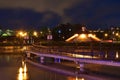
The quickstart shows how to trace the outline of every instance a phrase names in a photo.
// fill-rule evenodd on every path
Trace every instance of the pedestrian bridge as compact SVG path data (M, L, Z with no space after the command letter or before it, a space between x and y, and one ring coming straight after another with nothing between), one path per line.
M79 64L85 64L83 63L91 64L89 63L96 64L97 64L109 66L113 66L120 67L120 62L115 61L111 60L105 60L98 58L100 57L95 57L90 55L89 57L89 55L85 56L86 55L75 54L71 52L72 53L62 52L55 51L51 51L48 49L43 50L45 49L30 48L32 49L29 49L25 51L27 55L27 57L31 57L31 55L35 55L40 57L42 63L45 56L46 57L57 59L61 59L66 60L73 61Z

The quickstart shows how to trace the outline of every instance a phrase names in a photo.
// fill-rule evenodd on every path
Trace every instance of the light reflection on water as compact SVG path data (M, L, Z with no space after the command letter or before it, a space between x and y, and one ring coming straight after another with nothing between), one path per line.
M76 80L81 80L81 78L77 78L73 76L67 76L63 74L58 74L60 73L50 71L48 70L44 70L33 65L28 64L23 60L21 55L11 55L13 54L9 55L8 54L6 55L0 55L0 80L74 80L78 79ZM67 77L71 77L71 79L69 78Z
M19 68L18 73L19 71L18 76L18 78L16 79L21 80L28 80L29 76L28 78L28 73L26 64L23 60L22 62L22 66Z
M11 53L23 51L27 49L27 46L21 46L23 47L19 46L6 46L4 47L0 47L0 53Z
M60 74L58 74L54 72L55 73L51 73L48 71L49 72L44 72L44 69L43 72L40 68L35 71L38 71L38 73L34 73L33 72L34 67L33 66L30 70L29 68L32 66L26 64L26 62L22 60L19 60L19 57L15 56L16 55L12 56L13 55L9 56L11 55L7 55L1 56L0 54L0 64L1 66L5 66L6 69L5 70L6 76L8 72L6 71L10 68L11 72L12 71L15 70L14 66L18 65L18 59L21 63L19 64L21 64L19 68L18 67L18 71L16 68L17 76L14 77L18 79L16 80L29 80L31 77L29 74L31 74L32 75L32 79L32 80L36 80L36 78L33 78L36 77L37 74L37 78L41 79L42 80L86 80L86 78L76 77L78 76L75 77L60 75L60 78L58 75ZM120 58L119 55L120 57L120 52L118 51L117 51L113 54L115 54L115 58L117 59ZM109 57L109 52L106 51L106 55L105 58ZM11 70L11 68L9 67L11 63L12 64L14 64L13 68L12 66L13 70ZM90 56L85 56L87 57L80 55L78 56L85 58ZM27 49L25 47L22 49ZM9 65L6 65L6 64L10 64ZM13 76L16 75L15 73ZM34 76L33 76L34 74L36 75ZM99 68L100 69L102 66ZM76 56L75 54L74 56ZM16 63L15 61L16 59ZM30 73L31 71L32 73ZM10 78L9 80L11 80ZM42 72L39 72L40 71ZM46 78L43 78L44 77Z
M116 51L116 59L120 58L119 57L118 51Z
M69 77L66 79L71 80L85 80L85 78L80 78L77 76L75 77Z

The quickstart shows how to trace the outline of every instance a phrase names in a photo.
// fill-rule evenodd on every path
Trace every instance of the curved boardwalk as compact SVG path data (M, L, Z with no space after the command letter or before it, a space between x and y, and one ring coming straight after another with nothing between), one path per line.
M56 58L68 60L73 61L79 63L89 63L98 64L110 66L115 66L120 67L120 62L115 61L111 60L105 60L98 58L100 57L96 57L89 55L86 59L86 57L83 56L85 55L74 54L76 53L72 52L71 53L66 51L66 53L63 49L63 51L59 51L59 49L55 49L42 46L40 48L36 47L28 48L30 49L26 50L27 55L28 53L36 55L42 57L40 56L45 57L47 57ZM78 55L81 56L83 57L78 57ZM89 52L84 52L87 53Z

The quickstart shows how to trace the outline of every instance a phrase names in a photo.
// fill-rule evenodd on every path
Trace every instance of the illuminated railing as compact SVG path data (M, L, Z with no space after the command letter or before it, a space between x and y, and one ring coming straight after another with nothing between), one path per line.
M30 46L28 50L31 50L35 52L40 52L46 54L48 54L61 55L65 56L79 58L85 58L94 59L105 60L120 61L119 56L119 55L118 51L114 53L114 51L112 54L112 52L109 54L104 52L98 51L93 51L93 53L90 49L86 50L71 48L64 48L66 47L62 48L59 47L55 46L57 47L53 47L39 46L31 46L31 48ZM110 55L111 53L111 57Z

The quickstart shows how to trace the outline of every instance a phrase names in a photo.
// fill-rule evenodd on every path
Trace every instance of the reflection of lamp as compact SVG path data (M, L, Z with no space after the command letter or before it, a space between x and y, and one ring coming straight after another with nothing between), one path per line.
M68 80L86 80L84 78L80 78L77 76L75 77L68 77Z
M28 80L28 76L27 69L25 62L22 61L22 67L19 68L18 79L19 80Z
M23 70L21 66L19 69L18 80L23 80L23 72L22 74Z
M116 54L116 58L119 58L119 55L117 51Z

